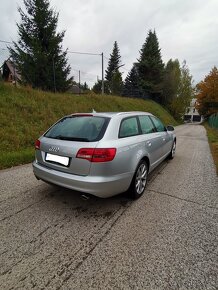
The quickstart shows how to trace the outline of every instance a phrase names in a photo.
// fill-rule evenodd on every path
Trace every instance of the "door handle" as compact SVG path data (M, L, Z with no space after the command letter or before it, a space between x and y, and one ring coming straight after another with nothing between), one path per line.
M150 147L151 146L151 142L149 141L147 141L146 144Z

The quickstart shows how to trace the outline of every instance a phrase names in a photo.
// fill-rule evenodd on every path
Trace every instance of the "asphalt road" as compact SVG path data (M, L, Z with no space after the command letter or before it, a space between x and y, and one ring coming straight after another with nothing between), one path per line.
M176 157L171 161L166 161L152 174L145 194L137 201L131 201L124 195L108 199L91 198L87 200L82 199L79 193L49 185L35 179L32 173L31 165L20 166L7 170L0 171L0 289L134 289L218 289L218 181L207 141L205 129L199 125L181 125L176 130L178 140Z

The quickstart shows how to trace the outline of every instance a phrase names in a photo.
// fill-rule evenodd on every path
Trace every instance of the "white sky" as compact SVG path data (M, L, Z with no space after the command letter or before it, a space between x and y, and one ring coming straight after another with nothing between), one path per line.
M218 0L133 0L51 0L50 2L52 7L59 12L59 18L58 31L66 30L63 46L71 51L76 51L98 53L103 52L108 58L112 50L115 39L119 45L122 62L126 66L122 69L124 78L128 71L139 56L139 51L144 43L149 29L155 29L161 50L163 62L167 62L171 58L173 59L178 58L180 63L185 59L193 76L195 83L203 79L209 72L214 65L218 66ZM5 41L17 40L17 31L16 22L21 21L17 9L18 6L23 6L23 0L0 0L0 40L7 40ZM69 63L72 69L71 74L74 75L76 81L78 81L78 70L81 70L81 82L87 81L91 86L96 80L97 76L101 79L101 60L100 56L92 56L68 54ZM6 44L0 43L0 65L8 57L8 53L6 49ZM105 69L107 66L107 60L104 61Z

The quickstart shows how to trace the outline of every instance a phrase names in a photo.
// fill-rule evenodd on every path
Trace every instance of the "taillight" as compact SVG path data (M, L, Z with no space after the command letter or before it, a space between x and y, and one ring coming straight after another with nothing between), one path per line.
M105 162L112 161L114 158L116 154L116 148L95 148L97 149L91 148L83 148L79 150L76 156L76 158L79 158L88 160L91 162Z
M93 162L105 162L112 161L114 158L116 153L116 149L114 148L98 148L96 149L95 149L93 154L92 161Z
M84 148L80 149L77 153L76 158L86 159L87 160L91 161L92 159L93 154L94 152L94 148Z
M41 141L37 140L35 142L35 149L40 149L40 142Z

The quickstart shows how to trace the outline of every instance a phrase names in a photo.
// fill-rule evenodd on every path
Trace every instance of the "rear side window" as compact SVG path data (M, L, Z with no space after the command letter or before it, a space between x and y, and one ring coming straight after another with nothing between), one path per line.
M150 116L139 116L139 120L142 132L142 134L147 134L151 133L156 132L156 130L150 118L148 117Z
M119 134L119 138L130 137L130 136L134 136L139 134L139 131L137 119L136 117L131 117L129 118L123 119L120 126Z
M104 117L84 116L69 116L71 117L66 117L62 119L57 123L49 130L45 133L44 137L63 140L80 141L87 141L87 142L100 140L104 134L110 119Z
M149 117L152 119L152 120L156 128L157 132L161 132L166 131L165 127L161 121L157 118L152 116Z

